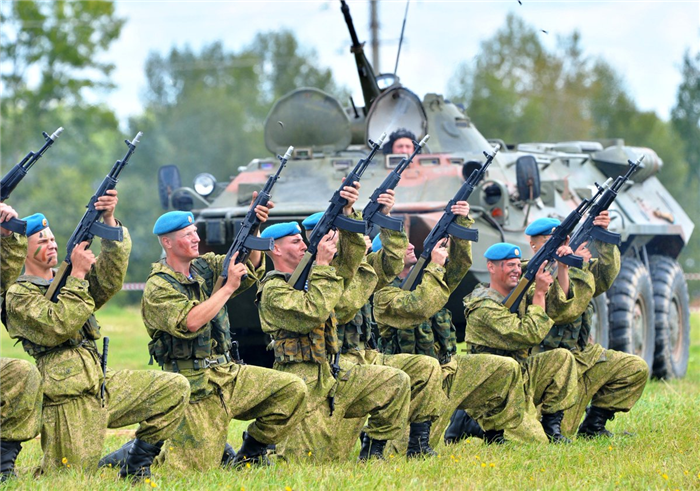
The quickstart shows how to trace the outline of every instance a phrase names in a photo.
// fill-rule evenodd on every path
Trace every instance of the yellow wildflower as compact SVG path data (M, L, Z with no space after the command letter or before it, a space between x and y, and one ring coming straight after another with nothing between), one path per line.
M250 463L246 463L246 468L250 469L251 467Z
M662 473L662 478L666 480L668 480L668 475L664 473L663 475Z
M467 439L466 442L467 444L471 443L469 439Z
M312 451L308 451L308 456L311 457L312 455Z
M608 448L609 451L612 451L613 447L610 445Z
M486 463L482 462L481 465L482 468L485 468L486 467Z
M66 465L69 469L71 466L70 464L66 464Z
M155 488L156 486L157 488L157 484L155 482L151 481L151 487Z
M62 460L62 462L64 465L67 464L68 461L66 457L63 457Z
M490 467L494 468L496 466L495 463L490 463L490 465L489 463Z
M285 486L285 491L292 491L292 488L289 486Z
M143 481L148 484L149 483L151 482L151 479L149 478L147 478Z

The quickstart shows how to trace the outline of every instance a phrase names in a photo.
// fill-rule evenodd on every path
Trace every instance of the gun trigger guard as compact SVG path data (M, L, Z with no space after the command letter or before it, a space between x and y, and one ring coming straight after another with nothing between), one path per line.
M249 235L244 242L244 246L249 249L253 250L262 251L271 251L274 247L274 239L266 239L258 237L253 235Z
M479 234L477 229L472 229L461 226L453 222L447 228L447 232L451 235L459 239L472 241L473 243L478 241Z
M396 231L403 231L403 220L394 217L390 217L380 213L376 213L370 221L373 224L375 224L382 228L388 229ZM368 224L368 228L372 228L369 222Z
M333 223L334 226L340 229L355 233L364 233L366 226L364 221L348 218L342 215L338 215Z
M99 222L95 222L90 226L89 231L92 235L100 237L107 240L118 241L123 241L123 231L122 227L112 227Z

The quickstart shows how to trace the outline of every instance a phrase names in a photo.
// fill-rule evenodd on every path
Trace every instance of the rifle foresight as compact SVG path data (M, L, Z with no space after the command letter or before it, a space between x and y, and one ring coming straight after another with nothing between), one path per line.
M380 136L378 140L374 142L370 139L368 140L370 147L373 147L380 148L383 144L387 136L387 132L383 132Z
M289 146L287 150L283 156L277 156L280 161L284 160L285 164L288 159L291 158L294 148L293 146Z
M60 127L56 129L54 133L50 135L51 136L45 134L45 138L49 138L54 141L57 139L64 130L64 128L62 127Z

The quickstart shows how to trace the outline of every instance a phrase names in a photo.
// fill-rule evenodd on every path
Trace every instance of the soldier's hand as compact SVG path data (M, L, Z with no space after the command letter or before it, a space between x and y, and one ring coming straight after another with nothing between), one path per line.
M337 252L337 236L336 238L337 231L331 230L322 238L319 244L316 259L316 264L321 265L329 265Z
M384 193L380 194L377 199L378 203L384 205L380 208L380 212L388 216L393 208L395 201L395 190L389 189Z
M239 288L242 281L242 277L247 273L247 269L244 263L240 263L236 264L236 259L238 255L238 252L234 252L229 263L228 272L228 276L225 287L226 286L230 288L231 292L235 291Z
M546 266L549 261L545 261L540 267L536 275L535 282L535 293L544 294L549 288L553 282L553 278L549 271L546 270Z
M117 222L114 218L114 211L118 202L117 189L108 190L104 196L99 197L95 204L95 210L103 210L102 218L105 224L111 226L117 226Z
M265 223L267 220L269 215L269 211L275 207L273 200L269 200L266 206L262 205L256 206L255 211L256 216L260 221L261 223ZM251 202L251 206L257 197L259 192L255 191L254 190Z
M71 262L72 266L71 275L79 279L84 279L87 274L95 263L96 259L94 253L88 248L89 244L87 241L83 241L74 248L71 254Z
M432 262L441 266L445 266L448 256L448 249L449 243L448 239L445 239L436 246L431 253L431 262Z
M587 248L588 242L583 242L578 248L575 252L575 254L583 258L583 262L586 263L590 261L592 257L592 255L589 249Z
M347 205L343 209L344 215L349 216L352 212L355 202L359 199L359 195L360 183L355 181L354 186L344 186L340 193L341 197L347 200Z
M10 206L4 203L0 203L0 223L3 223L7 221L11 218L18 218L17 212ZM12 232L1 227L0 232L3 236L8 236L12 234Z
M367 254L371 252L372 248L372 240L366 235L363 236L365 242L366 248L366 252Z
M566 245L561 245L557 250L556 252L557 256L561 257L573 254L573 251L570 246ZM558 267L564 268L564 269L568 268L568 265L560 262L559 263ZM567 242L568 244L568 239Z
M593 222L593 225L599 226L604 229L607 230L611 220L608 210L604 210L596 216Z
M458 201L451 207L451 211L456 215L467 217L470 211L470 207L467 201Z

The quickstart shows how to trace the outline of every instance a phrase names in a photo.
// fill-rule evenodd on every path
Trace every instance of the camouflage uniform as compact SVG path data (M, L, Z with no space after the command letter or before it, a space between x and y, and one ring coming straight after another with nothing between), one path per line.
M0 427L2 439L6 441L25 441L33 438L38 435L41 427L41 409L42 397L41 376L35 366L24 360L11 359L2 357L0 361ZM26 254L27 246L27 240L25 236L14 233L9 236L0 237L0 264L1 268L0 285L0 295L4 297L6 285L12 284L20 274Z
M329 357L338 352L339 346L335 308L341 297L350 293L347 288L364 257L366 247L362 236L341 230L338 249L342 251L331 266L314 265L308 279L308 288L304 291L297 291L286 282L290 274L272 271L263 280L258 295L258 303L262 328L274 337L275 369L301 376L309 388L307 415L283 445L278 445L278 453L300 457L338 458L335 423L340 419L358 419L370 416L365 432L374 440L390 440L399 435L408 418L410 390L409 376L399 369L371 364L361 364L347 358L340 358L340 370L337 380L332 377ZM334 394L335 408L331 419L329 399Z
M128 233L124 227L124 242L102 240L102 252L84 280L69 276L56 304L43 297L50 283L40 277L22 276L9 289L7 295L8 330L13 338L20 339L25 350L35 358L43 380L42 447L44 454L42 470L61 466L62 462L88 470L94 470L98 463L107 427L116 428L141 422L136 434L139 439L151 444L167 439L182 418L184 411L183 402L187 400L187 382L183 377L151 371L107 371L104 407L99 395L103 378L96 341L102 334L93 313L105 304L121 287L127 266L131 243Z
M577 289L572 296L572 304L565 319L553 318L555 324L535 351L549 351L556 348L563 348L570 350L577 362L578 384L577 404L565 411L562 423L562 433L569 435L574 434L588 404L615 412L628 412L641 396L648 377L648 368L643 359L637 356L613 350L607 350L599 344L589 342L593 306L591 302L592 297L604 294L610 287L620 270L620 256L618 248L614 245L595 240L594 245L600 257L591 261L584 272L570 268L570 283ZM585 281L588 287L578 288Z
M374 311L380 334L379 349L385 353L418 353L438 360L441 365L443 393L448 397L443 397L438 412L440 417L431 429L431 446L438 444L453 412L458 408L467 409L487 429L514 428L520 423L524 397L520 372L517 363L490 355L456 355L456 335L450 311L444 307L450 295L463 279L472 263L471 256L471 242L452 238L449 253L449 263L444 267L432 263L427 266L420 284L412 292L401 290L398 278L389 286L377 292L374 299ZM459 218L457 224L469 227L473 222L470 218ZM395 442L396 450L402 452L404 443Z
M234 363L229 354L231 346L229 318L226 306L206 325L194 332L187 330L187 317L192 308L208 299L222 270L225 256L208 253L192 262L190 278L172 270L163 260L153 265L142 299L142 314L146 328L152 339L148 350L164 370L179 372L187 378L191 391L184 419L171 438L166 453L167 463L179 469L209 470L219 466L226 441L229 423L232 419L253 420L247 430L251 437L264 444L274 444L281 440L304 414L306 388L302 381L296 377L259 367ZM257 282L264 271L264 265L255 272L252 263L248 262L248 276L233 295L238 295Z
M520 312L514 315L502 304L504 296L485 285L479 285L464 300L466 325L465 339L472 353L487 353L514 358L521 364L526 398L526 408L522 424L517 429L506 432L506 438L511 440L538 441L546 442L547 438L538 420L536 406L541 405L542 413L551 414L571 408L575 402L576 392L575 387L576 369L574 357L567 350L559 349L530 356L531 347L538 345L553 325L553 321L540 306L530 304L529 298L520 302ZM554 282L547 295L547 310L567 301L557 281Z

